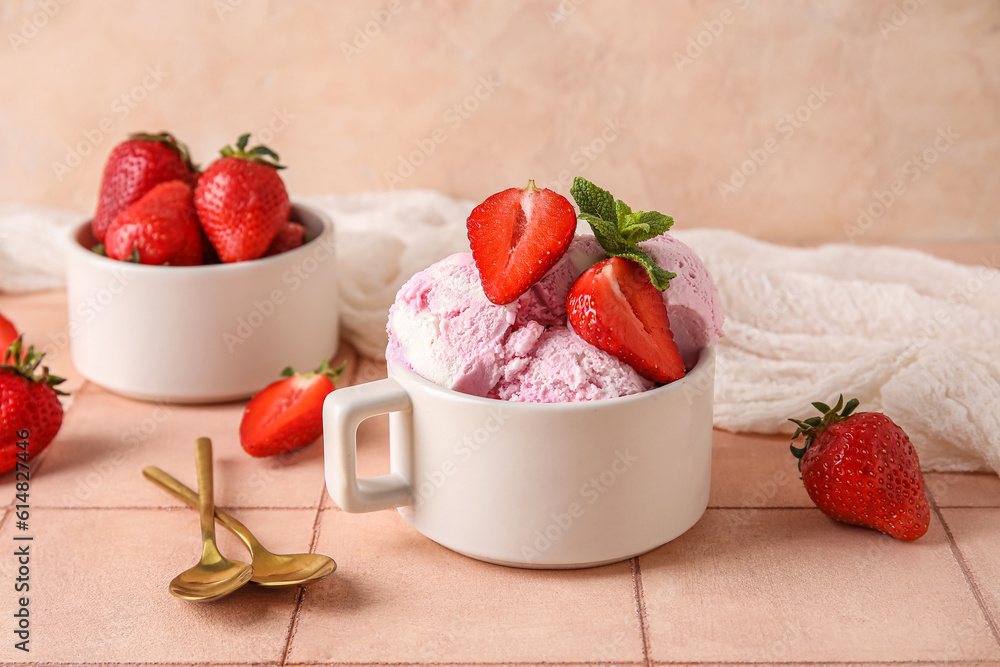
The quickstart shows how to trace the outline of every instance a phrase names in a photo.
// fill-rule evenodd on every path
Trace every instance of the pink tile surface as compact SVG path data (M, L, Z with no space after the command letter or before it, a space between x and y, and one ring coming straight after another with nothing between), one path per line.
M0 313L13 322L23 336L25 344L34 346L37 351L46 352L45 363L53 374L66 378L66 382L59 387L65 391L72 393L78 390L86 381L75 368L72 362L68 331L68 310L65 290L49 290L49 291L21 294L5 294L0 291Z
M32 536L30 562L31 660L59 662L247 662L280 660L296 603L296 589L265 590L251 585L211 604L177 601L166 589L171 577L195 564L200 556L200 532L195 511L111 509L81 510L36 510L32 514L29 531L17 533ZM246 510L236 514L274 551L307 552L315 517L315 510ZM230 535L219 533L221 553L236 559L246 553ZM13 581L14 558L0 559L0 581ZM0 530L0 541L12 545L13 522ZM6 642L1 659L14 659Z
M772 507L809 507L813 506L802 484L796 461L789 451L789 437L781 435L736 434L716 429L713 434L712 481L709 503L710 507L758 509Z
M952 534L964 566L969 570L970 585L988 611L993 625L994 632L1000 637L1000 530L1000 509L990 508L979 508L975 509L942 509L942 515Z
M926 488L939 507L1000 507L1000 477L991 473L926 473L925 478Z
M338 578L327 587L306 590L292 643L289 662L510 662L643 661L643 652L629 562L588 570L566 571L529 571L490 565L454 553L413 531L394 510L354 516L337 510L324 510L317 551L334 554L341 566Z
M56 440L30 465L39 471L44 470L33 486L35 507L179 507L180 503L143 480L139 472L147 465L156 465L193 487L195 483L194 441L204 435L213 441L216 471L216 502L223 507L317 507L324 487L321 442L277 457L255 458L248 455L240 447L238 429L246 402L204 406L185 406L151 403L120 397L88 382L77 394ZM12 479L0 481L0 492L7 498ZM353 357L353 351L345 347L338 357ZM347 385L351 373L344 376Z
M38 507L178 507L180 503L142 479L140 472L146 465L156 465L191 486L195 484L194 441L201 436L212 438L215 459L216 503L226 507L317 507L323 487L322 452L318 443L285 456L260 459L248 456L239 445L238 431L244 403L209 406L157 405L116 396L90 384L77 397L74 407L67 416L58 441L53 443L39 467L42 472L33 486Z
M1000 660L1000 646L967 584L940 523L934 520L927 536L908 544L872 531L836 523L814 509L777 509L757 512L710 509L692 531L640 559L651 656L657 662L785 662L935 660Z

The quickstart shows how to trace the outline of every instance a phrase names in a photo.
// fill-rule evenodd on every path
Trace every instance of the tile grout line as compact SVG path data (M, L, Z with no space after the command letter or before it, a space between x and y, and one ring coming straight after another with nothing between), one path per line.
M935 500L930 495L929 503L942 525L950 545L953 556L956 560L981 611L987 622L998 648L1000 648L1000 630L987 605L984 597L955 539L951 530Z
M639 621L644 663L646 667L650 667L652 664L649 651L648 620L641 577L641 570L638 556L631 558L631 566L635 606L637 617Z
M289 627L288 633L279 664L280 667L284 667L287 663L293 639L304 599L305 587L300 585L297 595L294 609ZM312 535L309 547L309 553L315 553L318 542L322 516L323 516L323 504L326 493L325 480L321 492L321 496L316 507L316 514L313 527Z

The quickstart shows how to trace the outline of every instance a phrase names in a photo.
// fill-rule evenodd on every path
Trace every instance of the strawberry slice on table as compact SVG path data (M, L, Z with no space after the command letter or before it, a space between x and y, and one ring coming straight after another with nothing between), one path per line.
M245 409L240 426L240 442L245 451L255 457L270 456L301 448L313 442L322 435L322 408L326 396L335 389L335 382L344 369L345 365L333 370L325 359L316 371L304 374L295 373L290 366L282 372L283 378L269 385L251 399Z
M263 255L264 257L280 254L301 246L305 243L305 229L303 225L288 220L279 231L274 240Z
M7 350L14 341L19 337L19 333L13 323L0 314L0 362L1 364Z
M491 196L473 210L467 220L468 238L486 296L494 303L500 305L510 303L522 295L556 264L565 253L573 238L576 225L576 213L567 199L549 189L540 189L530 180L526 188L510 188Z
M42 367L40 376L35 374L45 354L34 352L33 346L23 353L21 338L17 338L3 354L0 365L0 474L14 469L19 461L26 462L46 448L52 441L60 429L63 418L63 410L58 396L66 394L54 388L65 379L49 374L47 367Z
M244 134L238 140L236 149L226 145L220 152L222 157L209 166L199 180L195 192L195 205L198 217L207 237L224 263L252 260L263 256L289 218L290 202L287 191L277 170L285 168L278 163L278 155L263 145L246 150L250 135Z
M805 438L803 447L790 446L793 455L798 459L803 482L809 496L821 511L835 520L877 530L902 540L914 540L924 535L929 528L930 512L917 453L905 432L884 414L867 412L854 413L860 402L853 398L844 405L842 394L834 408L818 401L813 404L823 415L802 420L791 419L798 427L792 438L793 442L801 435Z
M103 242L108 228L118 215L142 197L157 184L173 180L181 180L194 187L199 175L197 168L191 161L187 147L168 133L151 134L145 133L135 133L113 149L105 166L100 186L97 209L91 224L94 237Z
M187 183L176 180L157 185L138 201L120 214L108 228L105 239L105 254L113 259L152 265L190 266L202 264L202 231L195 212L193 190Z
M652 285L646 268L634 261L620 257L611 257L587 269L573 284L567 298L568 320L576 332L589 343L611 354L629 365L645 378L658 383L668 383L685 376L685 366L672 334L666 309L659 291Z
M661 291L666 290L675 274L662 269L637 244L666 232L672 225L673 219L657 212L634 212L622 200L615 200L610 193L577 176L570 191L581 210L581 218L586 219L609 258L589 268L575 281L567 297L567 314L570 325L583 339L628 364L642 376L657 383L668 383L685 376L686 369L670 328L669 318Z

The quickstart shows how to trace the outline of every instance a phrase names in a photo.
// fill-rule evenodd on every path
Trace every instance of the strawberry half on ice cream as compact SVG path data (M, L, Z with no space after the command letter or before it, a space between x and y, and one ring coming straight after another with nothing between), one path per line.
M597 239L610 257L586 270L571 287L567 300L567 313L570 324L583 339L628 364L642 376L657 383L669 383L685 375L684 363L670 328L668 313L660 292L668 288L670 280L676 276L658 266L637 244L663 234L672 226L673 219L657 212L633 212L622 200L615 200L610 193L577 176L570 191L581 208L581 217L589 222Z
M551 190L537 188L532 180L524 189L511 188L493 195L474 209L467 220L468 235L474 260L479 271L484 292L490 301L499 305L511 303L533 286L556 264L566 251L573 238L577 220L575 211L567 199Z

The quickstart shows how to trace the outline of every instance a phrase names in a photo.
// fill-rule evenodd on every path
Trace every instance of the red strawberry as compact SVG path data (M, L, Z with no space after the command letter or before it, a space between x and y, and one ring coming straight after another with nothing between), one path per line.
M567 199L549 189L539 189L530 181L525 189L511 188L491 196L473 210L467 220L468 237L486 296L494 303L500 305L510 303L522 295L544 275L563 256L574 236L577 220L575 211Z
M17 330L13 323L8 320L0 313L0 362L1 364L7 350L13 342L17 339L19 335Z
M568 320L576 332L589 343L615 356L632 367L642 376L657 383L668 383L685 376L685 367L671 331L667 311L660 292L652 285L647 269L636 262L620 257L611 257L587 269L572 286L567 297L567 310Z
M884 414L866 412L851 414L860 402L852 398L844 407L842 395L833 409L822 403L812 403L824 416L794 421L798 427L792 439L805 435L803 448L791 447L792 453L798 458L803 482L810 497L821 511L836 520L877 530L902 540L916 540L928 531L930 513L917 454L905 432Z
M301 448L313 442L322 435L322 409L325 397L334 390L337 377L343 372L344 366L331 370L325 359L318 370L303 375L296 373L289 367L282 372L283 379L270 384L252 398L246 407L240 426L240 439L243 449L253 456L260 457L269 456Z
M25 462L48 446L57 434L62 424L63 410L57 395L63 393L53 388L64 379L49 374L47 368L43 367L41 375L36 377L35 372L44 356L30 348L23 354L19 337L6 352L0 370L0 474L14 469L18 461Z
M186 146L167 133L152 134L139 133L130 135L128 140L117 145L112 151L105 166L101 182L97 209L92 222L92 230L98 240L103 241L108 228L118 215L138 200L159 183L174 180L181 180L193 187L198 179L198 170L192 163Z
M105 239L105 253L112 259L155 265L188 266L202 264L202 232L195 213L192 188L182 181L176 180L159 184L117 217L108 229Z
M263 255L266 256L271 256L283 253L303 245L305 240L305 230L302 225L294 222L288 221L279 231L274 240Z
M227 145L221 152L222 157L210 165L199 180L195 192L195 206L204 231L223 262L234 262L256 259L262 256L289 218L290 202L283 182L277 170L284 168L277 163L278 155L262 145L245 151L250 134L239 137L236 151Z

